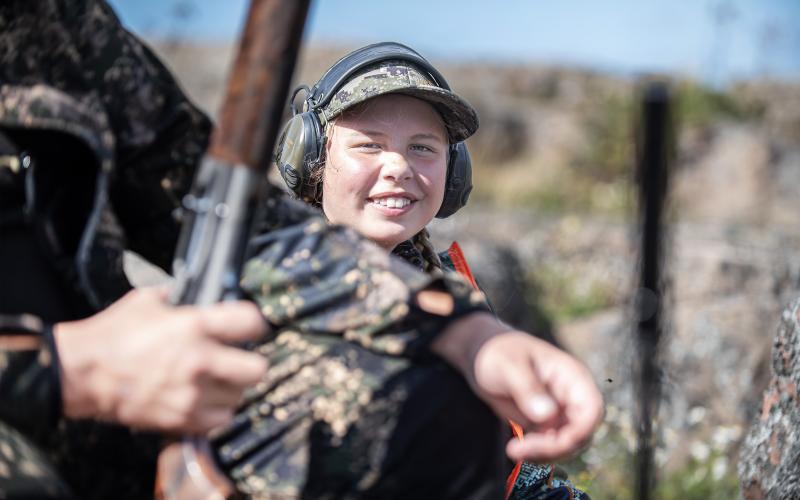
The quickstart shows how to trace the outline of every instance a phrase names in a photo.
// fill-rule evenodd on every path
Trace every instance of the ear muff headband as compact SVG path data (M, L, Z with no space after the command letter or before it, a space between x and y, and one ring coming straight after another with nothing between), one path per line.
M451 90L444 77L419 54L405 45L392 42L383 42L361 48L343 57L330 68L310 90L305 86L298 87L292 95L289 105L294 115L286 125L279 139L275 157L281 175L289 188L300 198L310 202L319 201L319 183L311 180L311 169L321 161L325 144L323 127L318 113L330 100L339 88L361 69L388 60L400 60L405 61L426 72L439 87ZM466 204L472 188L471 161L465 143L450 144L444 199L436 218L447 218ZM303 109L297 109L294 103L295 97L300 90L306 91Z

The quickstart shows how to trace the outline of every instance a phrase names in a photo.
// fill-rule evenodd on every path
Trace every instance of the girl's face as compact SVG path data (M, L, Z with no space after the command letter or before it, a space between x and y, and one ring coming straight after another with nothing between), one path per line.
M449 145L443 120L431 105L424 101L406 95L389 94L376 97L337 118L327 144L327 159L323 176L323 209L330 222L348 225L388 250L416 234L431 221L441 206L444 194L448 149Z

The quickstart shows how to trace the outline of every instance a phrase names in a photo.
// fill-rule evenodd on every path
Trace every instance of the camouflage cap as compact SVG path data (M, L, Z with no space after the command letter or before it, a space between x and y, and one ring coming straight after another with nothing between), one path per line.
M451 91L437 85L429 75L406 61L390 59L365 68L357 73L338 89L327 104L321 110L324 120L331 120L349 108L355 105L377 96L392 93L397 93L412 96L429 102L441 115L447 129L450 143L461 142L475 133L479 125L477 113L468 102Z

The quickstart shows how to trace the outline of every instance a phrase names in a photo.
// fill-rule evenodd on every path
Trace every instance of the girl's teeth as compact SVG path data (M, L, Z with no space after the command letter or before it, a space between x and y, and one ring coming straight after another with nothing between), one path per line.
M403 208L411 203L411 201L405 198L399 197L387 197L389 198L384 198L373 200L373 203L391 208Z

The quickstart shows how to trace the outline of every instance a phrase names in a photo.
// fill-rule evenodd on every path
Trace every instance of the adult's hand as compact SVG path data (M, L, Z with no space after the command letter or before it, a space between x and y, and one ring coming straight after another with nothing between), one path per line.
M72 418L93 418L116 422L128 426L165 432L202 433L229 421L245 387L259 382L267 368L264 357L227 345L257 339L266 332L266 324L256 306L248 302L226 302L207 307L171 306L167 303L167 291L162 289L138 289L130 292L108 308L84 320L56 324L54 334L60 360L63 407L66 416Z
M603 416L603 399L591 375L584 365L567 353L527 333L513 330L486 313L476 313L453 322L433 344L433 349L462 372L478 395L501 417L512 419L525 429L524 440L512 438L505 449L511 460L552 461L574 454L587 444Z

